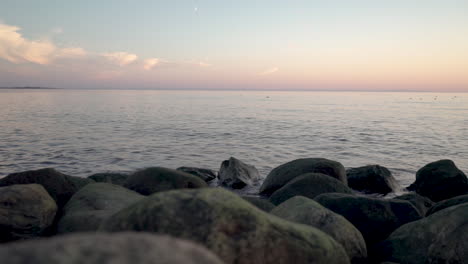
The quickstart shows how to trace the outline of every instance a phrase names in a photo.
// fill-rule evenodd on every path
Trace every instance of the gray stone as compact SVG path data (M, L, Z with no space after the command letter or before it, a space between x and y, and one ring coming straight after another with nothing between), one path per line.
M106 172L102 173L97 173L90 176L88 178L93 180L96 182L108 183L123 186L127 180L129 176L128 174L111 172Z
M330 264L350 262L342 246L326 234L319 230L309 226L292 223L266 213L258 209L232 192L218 188L204 188L192 190L177 190L154 194L121 211L109 218L101 224L101 230L117 232L127 230L153 232L191 240L202 244L219 256L226 263L246 264L287 263L326 263Z
M160 167L151 167L136 172L128 178L124 186L129 189L144 195L148 195L159 192L176 189L191 188L200 188L208 186L205 181L195 176L181 171Z
M454 206L465 203L468 203L468 195L460 195L462 196L458 196L445 200L441 201L432 206L426 213L426 216L428 216L434 213L449 207Z
M347 185L346 171L342 164L338 162L321 158L308 158L304 159L297 159L279 166L272 170L267 176L260 189L261 194L269 195L296 177L306 173L320 173L328 175L339 180Z
M361 167L348 169L346 172L347 174L348 186L353 189L361 192L368 193L375 193L386 194L398 190L398 183L387 168L377 165L370 165Z
M328 234L344 247L348 256L353 264L366 263L367 259L367 251L365 241L360 231L342 216L335 213L319 204L313 200L302 196L297 196L286 201L275 208L270 213L287 220L312 226Z
M209 182L215 179L216 177L216 172L212 170L208 169L199 168L191 167L180 167L176 169L184 172L191 174L200 178L206 182Z
M120 186L107 183L94 183L86 186L73 195L72 197L63 209L62 216L58 222L57 233L96 231L102 221L115 213L128 206L145 197L135 192Z
M6 242L18 239L26 239L42 235L53 223L57 210L57 206L55 202L44 188L44 187L38 184L22 184L20 185L15 185L0 187L0 242Z
M165 236L161 236L144 233L135 233L128 232L124 233L113 234L97 233L85 233L53 237L48 239L42 239L6 244L0 246L0 258L3 264L83 264L193 264L222 264L222 261L216 256L205 248L188 241Z
M247 196L242 196L242 198L258 208L266 212L270 212L274 207L275 209L275 205L274 205L266 199L257 197Z
M343 193L352 194L353 192L352 190L340 181L327 175L319 173L306 173L295 178L279 189L274 192L269 199L271 203L277 205L295 196L304 196L312 199L321 194L326 193Z
M230 159L222 162L218 175L221 184L230 188L239 189L244 187L247 185L253 185L261 180L260 174L257 169L253 166L245 163L235 158L231 157Z
M392 198L394 199L405 200L413 204L418 211L422 217L424 217L428 209L432 207L434 204L429 198L425 197L413 192L405 194Z

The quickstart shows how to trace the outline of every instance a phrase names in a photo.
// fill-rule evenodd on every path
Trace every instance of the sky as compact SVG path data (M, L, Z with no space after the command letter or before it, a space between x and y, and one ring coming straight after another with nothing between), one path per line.
M134 0L79 0L0 0L0 86L39 86L80 89L198 89L291 90L451 91L468 92L468 1L462 0L243 0L230 1L210 0Z

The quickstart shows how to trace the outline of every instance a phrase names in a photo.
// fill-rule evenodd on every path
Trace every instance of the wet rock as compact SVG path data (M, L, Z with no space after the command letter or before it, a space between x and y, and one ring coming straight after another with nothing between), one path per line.
M285 263L349 263L349 259L341 245L326 234L312 227L292 223L273 216L258 209L232 192L218 188L205 188L193 190L179 190L157 193L138 202L132 206L126 208L109 218L101 224L101 230L115 232L128 230L153 232L191 240L202 244L216 254L226 263L248 264Z
M165 236L161 236L144 233L135 233L128 232L116 234L92 233L85 233L61 236L45 239L26 241L19 243L15 243L5 244L0 246L0 258L3 264L61 264L65 263L70 264L116 264L114 263L124 264L222 264L221 260L205 248L188 241Z
M42 169L10 174L4 178L0 179L0 186L7 186L17 184L31 184L36 183L42 185L56 202L58 206L59 210L66 204L71 197L78 189L78 188L69 176L59 172L52 168L45 168L47 169Z
M319 173L306 173L295 178L279 189L274 192L269 199L271 203L277 205L295 196L304 196L312 199L321 194L326 193L342 193L353 194L352 190L340 181L327 175Z
M320 173L328 175L339 180L347 186L347 179L345 169L341 163L323 158L308 158L304 159L297 159L279 166L272 170L267 176L260 189L260 194L269 195L296 177L306 173Z
M451 198L456 196L468 194L468 180L465 174L457 168L454 162L450 160L438 160L440 161L433 162L426 165L417 171L416 176L416 181L407 188L408 190L417 192L417 193L430 199L435 202Z
M124 186L129 189L144 195L149 195L153 193L175 189L192 188L198 188L207 187L207 185L204 181L197 177L181 171L160 167L151 167L136 172L128 178Z
M57 210L57 206L55 202L44 188L44 187L38 184L22 184L20 185L13 185L0 187L0 242L6 242L19 239L26 239L42 235L53 223Z
M239 189L244 187L247 185L253 185L261 180L260 175L257 169L253 166L245 163L235 158L231 157L230 159L222 162L218 175L221 184L230 188Z
M434 213L449 207L454 206L465 203L468 203L468 195L460 195L462 196L458 196L445 200L441 201L432 206L426 213L426 216L428 216Z
M57 233L96 231L102 221L115 213L128 206L145 197L135 192L120 186L106 183L95 183L86 186L73 195L72 197L63 209L62 216L58 222Z
M111 172L106 172L102 173L97 173L90 176L87 178L96 181L94 182L108 183L123 186L127 180L129 176L128 174Z
M394 191L398 189L398 183L387 168L377 165L370 165L356 168L348 169L346 173L347 173L348 186L353 189L361 192L368 193L373 193L386 194Z
M355 226L361 233L366 241L368 250L375 244L383 240L397 228L404 224L417 220L421 218L420 214L412 204L406 201L401 200L383 199L370 198L338 193L328 193L317 196L315 200L325 207L343 216Z
M78 177L74 176L68 176L68 177L72 183L73 182L77 190L78 190L89 184L94 183L95 183L95 181L91 179L87 178Z
M319 204L313 200L302 196L297 196L286 201L273 209L270 213L286 220L312 226L328 234L343 246L352 263L366 263L367 259L367 251L364 239L360 231L341 215L335 213Z
M199 168L191 167L180 167L176 169L178 170L187 173L191 174L200 178L206 182L209 182L215 179L216 177L216 172L212 170L208 169Z
M432 207L435 204L428 198L420 195L416 193L412 192L413 193L409 193L402 195L398 196L392 199L405 200L413 204L418 211L422 217L424 217L428 209Z
M257 197L246 196L242 196L242 198L258 208L266 212L270 212L274 207L275 209L275 205L274 205L266 199Z
M420 220L402 226L396 230L384 241L380 243L376 248L374 259L385 261L391 261L401 263L415 264L438 263L467 263L468 257L468 244L466 238L466 234L468 234L468 202L460 205L449 207Z

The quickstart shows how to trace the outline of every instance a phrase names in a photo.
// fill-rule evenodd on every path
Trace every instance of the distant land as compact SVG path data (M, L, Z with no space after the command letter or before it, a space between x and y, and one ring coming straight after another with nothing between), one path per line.
M23 87L0 87L0 89L62 89L60 88L44 87L29 86L25 86Z

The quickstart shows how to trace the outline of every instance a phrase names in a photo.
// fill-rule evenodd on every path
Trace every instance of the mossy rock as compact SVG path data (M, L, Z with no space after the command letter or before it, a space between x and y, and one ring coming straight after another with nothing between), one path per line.
M288 162L273 169L267 176L260 189L260 194L268 195L280 188L293 179L305 173L320 173L325 174L337 179L347 185L347 178L344 166L339 162L321 158L306 158L304 159L299 159Z
M159 192L177 189L189 188L189 189L206 187L208 186L205 181L193 175L181 171L160 167L151 167L136 172L128 178L124 186L129 189L144 195L148 195Z
M54 237L46 239L31 240L19 243L12 243L0 245L0 258L3 264L83 264L141 264L222 264L222 261L216 256L205 248L192 242L174 238L144 233L125 232L116 234L94 233L83 233Z
M257 197L247 196L242 196L242 198L258 208L266 212L270 212L274 207L275 209L275 205L268 201L268 199L261 198Z
M86 186L73 195L72 197L63 209L62 216L58 222L57 231L59 233L96 231L102 221L117 212L143 198L144 196L120 186L107 183L94 183Z
M279 189L274 192L269 199L270 202L277 205L295 196L304 196L312 199L321 194L326 193L343 193L352 194L353 192L352 190L340 181L327 175L319 173L306 173L295 178Z
M349 263L349 259L342 246L326 234L315 228L286 221L261 211L234 193L218 188L205 188L193 190L177 190L154 194L122 210L109 218L101 224L101 230L116 232L132 230L137 231L152 232L190 240L203 244L222 259L226 263L248 264L285 263Z
M286 220L312 226L328 234L344 247L348 256L353 264L366 263L367 261L367 250L365 241L360 231L341 215L337 214L321 205L313 200L302 196L296 196L275 207L270 213Z

